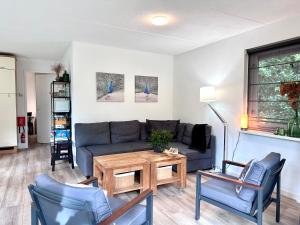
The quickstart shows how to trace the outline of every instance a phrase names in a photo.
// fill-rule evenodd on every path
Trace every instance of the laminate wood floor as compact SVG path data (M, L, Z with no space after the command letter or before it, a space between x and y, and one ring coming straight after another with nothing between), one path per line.
M0 192L0 225L30 225L30 204L31 200L27 188L28 184L33 183L35 176L45 173L63 182L76 183L84 179L78 167L72 170L68 163L62 162L57 164L55 173L51 171L50 162L49 145L36 144L29 149L10 155L0 155L0 173L1 177ZM197 221L194 220L195 181L195 174L189 174L187 177L187 188L180 192L174 185L168 185L159 187L158 194L154 199L154 225L194 225L198 224L207 225L251 225L252 223L206 203L202 203L201 219ZM300 205L293 200L282 196L282 202L281 225L298 225L300 210ZM264 224L273 225L277 224L275 221L275 208L272 204L264 214ZM121 198L129 200L138 194L135 192L120 195Z

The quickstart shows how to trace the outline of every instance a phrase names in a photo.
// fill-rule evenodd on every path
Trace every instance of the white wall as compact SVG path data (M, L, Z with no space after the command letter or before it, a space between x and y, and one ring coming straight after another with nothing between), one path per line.
M300 18L296 17L283 21L279 22L209 45L175 57L174 62L174 90L179 90L174 92L174 118L179 118L185 121L196 122L207 122L213 126L213 131L217 136L217 161L219 165L222 157L223 138L222 133L222 125L213 112L209 111L206 105L199 103L199 90L200 86L213 85L217 87L217 91L218 101L213 104L229 124L229 158L231 158L235 143L238 135L240 115L243 113L245 107L244 100L244 90L246 59L245 49L256 47L300 36ZM300 201L300 179L295 179L295 173L300 170L300 165L298 161L300 158L300 143L253 136L242 134L236 155L235 160L245 162L253 158L260 159L271 151L279 152L287 161L283 171L282 188L284 192Z
M39 73L51 73L51 66L56 62L52 61L26 58L17 58L17 69L16 73L17 79L17 116L25 116L27 119L27 101L26 80L26 75L28 74ZM28 130L26 125L25 129L26 135L26 143L22 144L23 143L18 143L18 148L22 149L23 148L28 148Z
M171 56L131 50L75 42L72 46L72 61L73 69L71 78L72 80L72 123L85 122L110 121L121 120L131 120L135 119L143 121L147 118L156 119L172 119L173 103L173 57ZM125 101L120 103L112 102L96 102L96 72L107 72L125 74ZM159 87L159 91L158 103L135 103L134 98L134 75L158 76Z
M35 73L28 72L25 76L26 82L26 87L27 105L27 112L32 112L32 116L36 117L36 98Z

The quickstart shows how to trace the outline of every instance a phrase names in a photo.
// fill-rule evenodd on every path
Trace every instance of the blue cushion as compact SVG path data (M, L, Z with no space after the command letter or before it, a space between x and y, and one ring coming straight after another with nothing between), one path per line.
M201 184L201 195L219 202L224 204L230 207L245 213L249 214L251 210L252 206L252 203L243 200L238 197L235 191L235 185L231 183L219 180L213 179L211 179Z
M110 132L109 123L107 122L102 122L100 123L79 123L75 124L75 141L76 147L82 147L92 145L110 144Z
M146 221L146 208L144 205L138 204L132 208L126 213L114 222L114 225L140 225L145 223ZM108 197L108 200L112 210L114 212L128 202L125 202L127 201L118 198L112 197Z
M90 204L96 221L97 223L101 221L112 214L112 211L110 207L106 197L102 189L94 187L86 186L88 187L79 187L67 185L62 183L58 182L47 175L41 175L36 178L36 187L59 196L65 197L80 201L87 202Z
M261 185L262 182L265 174L267 170L272 169L272 167L276 166L280 161L281 156L277 153L272 152L265 157L265 158L260 161L254 162L250 167L246 175L244 180L245 182L257 185ZM239 198L249 202L253 202L256 196L256 191L253 189L245 187L242 187L238 194Z
M124 121L114 122L110 122L111 138L112 143L122 143L138 141L140 138L140 126L139 121L135 120L131 121Z

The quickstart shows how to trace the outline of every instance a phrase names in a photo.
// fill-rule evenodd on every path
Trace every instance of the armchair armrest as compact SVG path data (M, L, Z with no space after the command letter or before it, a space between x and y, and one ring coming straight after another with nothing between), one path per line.
M244 167L247 165L245 164L233 161L227 160L223 160L222 165L222 173L226 173L226 168L227 164L239 167Z
M98 187L98 178L96 177L90 177L90 178L85 180L81 182L78 183L81 184L85 184L86 185L93 184L94 187Z
M151 207L152 209L152 200L153 194L152 190L149 189L143 192L139 195L117 210L110 216L106 218L106 219L99 223L97 224L100 225L108 225L112 224L112 223L123 215L129 210L133 207L138 204L145 199L147 199L147 210L149 209L148 207ZM148 202L148 199L149 200L151 201ZM148 211L147 214L149 213ZM152 211L151 212L152 214Z
M227 165L228 164L240 167L244 167L247 165L245 164L233 161L227 160L223 160L223 164Z
M239 185L257 190L260 190L262 187L258 185L253 184L241 181L238 179L231 178L226 176L224 176L221 174L211 173L199 170L197 175L209 177L215 179L221 180L227 182L233 183Z

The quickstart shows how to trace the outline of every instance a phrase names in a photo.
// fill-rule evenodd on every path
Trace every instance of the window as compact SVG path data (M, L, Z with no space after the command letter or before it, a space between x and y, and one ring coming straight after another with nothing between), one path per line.
M249 58L248 79L248 105L249 125L249 129L273 132L277 127L282 127L286 128L288 120L294 117L294 112L289 105L286 97L280 95L280 85L282 82L295 81L300 81L300 45L298 41L298 44L292 43L279 46L267 47L248 51Z

